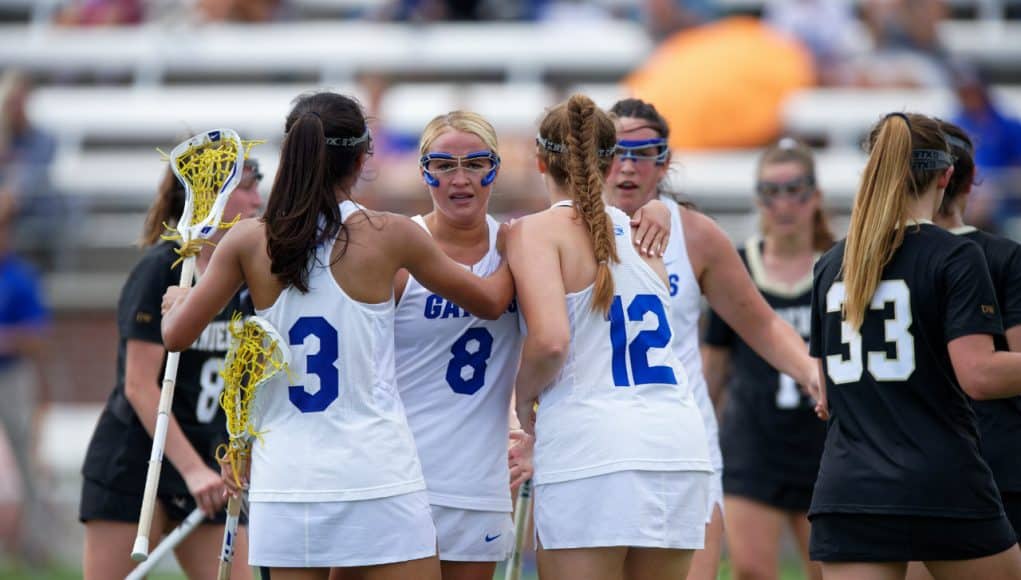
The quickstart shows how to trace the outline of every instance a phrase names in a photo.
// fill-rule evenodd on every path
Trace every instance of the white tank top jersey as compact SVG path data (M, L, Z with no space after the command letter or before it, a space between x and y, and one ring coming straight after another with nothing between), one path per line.
M510 398L520 356L521 342L516 302L497 320L480 319L425 288L414 277L410 277L396 309L396 375L398 388L412 429L425 476L430 503L451 508L510 512L512 508L506 452L508 442ZM497 270L502 260L495 246L499 223L488 215L489 252L469 269L478 276L485 277ZM414 220L428 231L422 216L415 216Z
M659 198L669 207L671 214L671 233L664 259L668 275L671 300L671 325L674 332L674 350L688 374L689 383L703 419L709 444L710 457L715 471L722 472L723 463L718 434L718 426L714 407L710 398L702 369L702 361L699 347L701 304L701 289L695 275L686 246L679 204L671 197L663 195Z
M394 496L426 489L415 446L394 381L394 301L372 304L355 301L340 288L329 268L333 239L317 248L309 281L309 290L305 295L292 286L285 289L271 307L256 312L268 320L290 344L291 372L279 374L257 392L255 411L260 419L258 429L264 434L253 443L250 501L257 502L309 502L350 501ZM347 200L339 206L344 221L361 208Z
M612 223L620 263L610 263L616 291L609 315L592 310L593 286L566 296L571 338L566 362L557 379L541 394L537 415L534 481L537 485L573 480L627 470L668 471L712 471L703 424L689 387L684 369L671 347L670 298L666 285L633 248L629 216L614 208L606 208Z

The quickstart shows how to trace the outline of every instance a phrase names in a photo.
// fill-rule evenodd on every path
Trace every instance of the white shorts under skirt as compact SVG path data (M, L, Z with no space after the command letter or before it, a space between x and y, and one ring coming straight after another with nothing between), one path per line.
M249 549L251 565L273 567L342 567L387 564L424 558L436 555L436 534L426 492L421 491L378 499L341 502L251 502L249 518Z
M707 496L708 503L705 522L707 526L710 522L715 508L718 504L722 516L724 512L724 506L722 478L722 471L718 470L710 475L709 489Z
M688 471L623 471L582 479L535 486L534 513L537 543L545 549L559 549L622 546L681 549L700 549L704 547L706 512L711 473Z
M510 513L465 509L432 505L432 513L437 532L440 559L444 561L483 562L496 562L506 560L514 546L514 524Z

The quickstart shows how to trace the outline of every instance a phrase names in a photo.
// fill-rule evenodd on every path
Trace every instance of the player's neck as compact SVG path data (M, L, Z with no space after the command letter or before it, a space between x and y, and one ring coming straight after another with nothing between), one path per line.
M917 197L913 199L909 197L905 213L905 219L908 221L932 221L937 211L938 201L942 198L939 191L935 186L931 186Z
M463 248L472 248L483 243L488 245L489 235L486 214L482 214L470 222L459 222L448 218L436 211L428 213L423 218L433 238L442 244Z
M781 259L789 259L801 257L807 255L814 254L814 248L812 243L813 231L810 229L783 236L769 235L764 237L764 255Z

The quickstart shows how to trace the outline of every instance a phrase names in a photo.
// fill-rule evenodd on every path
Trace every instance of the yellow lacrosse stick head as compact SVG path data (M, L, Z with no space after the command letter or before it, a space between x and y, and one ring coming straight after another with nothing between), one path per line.
M240 471L250 453L251 439L260 437L261 433L257 429L253 406L257 391L281 371L287 372L290 362L290 351L285 341L268 321L258 316L243 318L238 314L232 320L229 326L231 345L226 357L223 371L224 387L220 397L220 403L225 413L229 440L217 450L217 458L222 462L229 462L236 482L240 485Z

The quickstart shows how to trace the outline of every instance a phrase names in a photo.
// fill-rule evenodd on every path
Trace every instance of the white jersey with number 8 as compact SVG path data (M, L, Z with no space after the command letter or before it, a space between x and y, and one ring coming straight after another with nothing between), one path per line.
M482 320L428 290L410 276L396 310L396 339L397 383L415 439L424 472L431 504L454 508L511 512L507 461L508 423L510 398L520 353L521 339L515 302L498 320ZM499 223L487 215L490 238L489 252L470 269L478 276L487 277L499 267L501 258L495 247ZM428 231L420 215L413 219Z

